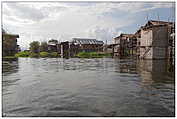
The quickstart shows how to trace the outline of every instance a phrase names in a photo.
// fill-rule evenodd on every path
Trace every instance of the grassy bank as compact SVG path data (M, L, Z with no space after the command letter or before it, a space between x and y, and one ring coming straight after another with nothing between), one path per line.
M45 52L33 53L25 51L21 51L23 52L16 53L15 56L16 57L24 57L37 58L41 57L42 58L48 58L46 57L53 58L60 57L60 56L57 52L53 52L49 53L50 52Z
M56 58L61 56L56 52L50 52L52 53L46 52L33 53L26 51L21 51L23 52L19 52L14 55L16 56L7 56L2 58L14 58L23 57L38 58ZM100 58L107 57L111 57L111 54L110 53L106 53L98 52L100 53L96 52L81 52L77 54L76 57L81 58Z
M76 55L76 56L80 58L100 58L107 57L111 57L111 54L109 53L105 53L91 52L81 52Z
M21 52L19 52L15 54L15 57L29 57L30 53L31 52L23 51Z
M14 56L5 56L2 58L7 59L12 59L17 57Z

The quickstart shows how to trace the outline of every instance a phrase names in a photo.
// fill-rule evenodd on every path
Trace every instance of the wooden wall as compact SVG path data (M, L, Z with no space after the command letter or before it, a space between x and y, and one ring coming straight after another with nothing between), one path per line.
M154 27L147 29L141 30L140 48L140 57L146 59L166 59L167 57L168 50L167 52L168 44L168 33L167 26L160 26L158 27ZM145 51L150 50L147 52ZM146 55L143 54L147 53L146 54Z

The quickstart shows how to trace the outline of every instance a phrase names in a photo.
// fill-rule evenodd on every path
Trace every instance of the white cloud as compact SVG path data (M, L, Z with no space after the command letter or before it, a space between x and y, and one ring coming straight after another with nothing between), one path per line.
M133 14L158 8L167 8L171 7L172 3L145 3L141 2L135 3L120 3L116 2L116 3L111 2L101 3L77 3L43 2L20 2L12 3L3 3L3 25L12 32L20 34L19 44L26 47L32 40L45 40L49 38L55 38L61 40L71 40L72 37L90 37L105 41L108 40L108 44L112 42L112 38L121 33L122 32L121 28L128 26L136 22L136 15ZM115 14L119 14L123 12L123 15L119 17L120 16L114 16Z
M42 20L47 19L52 17L56 17L60 12L68 8L65 8L67 7L58 4L54 4L50 5L49 3L25 3L21 2L23 3L3 3L3 15L6 17L12 18L16 20L17 22L19 21L20 23L24 21L24 22L26 21L30 23L39 22Z

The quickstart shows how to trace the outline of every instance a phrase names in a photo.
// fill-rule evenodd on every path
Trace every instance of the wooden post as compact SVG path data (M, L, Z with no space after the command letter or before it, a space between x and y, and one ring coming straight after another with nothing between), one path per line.
M63 45L61 43L61 56L63 59Z

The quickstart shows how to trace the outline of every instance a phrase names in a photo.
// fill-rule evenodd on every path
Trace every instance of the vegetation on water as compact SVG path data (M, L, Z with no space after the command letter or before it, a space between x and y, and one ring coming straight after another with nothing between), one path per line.
M60 56L57 52L53 52L49 53L50 52L41 52L37 53L26 51L21 51L23 52L19 52L14 55L16 56L8 56L11 57L27 57L36 58L40 58L38 57L44 58L48 57L53 58L60 57Z
M40 57L44 57L42 58L46 57L49 57L49 53L47 52L40 52Z
M61 55L56 52L42 52L36 53L28 51L21 51L23 52L19 52L14 55L16 56L7 56L2 58L13 58L24 57L37 58L41 57L42 58L54 58L61 57L59 56ZM81 52L77 54L76 57L81 58L100 58L107 57L111 57L111 54L110 53L94 52Z
M29 57L32 58L38 58L40 56L39 53L32 53L34 52L30 53Z
M41 42L41 43L37 41L34 41L30 43L30 47L28 48L31 50L22 51L17 53L13 56L7 56L7 58L14 58L23 57L38 58L52 58L61 57L59 56L61 55L56 52L52 52L49 48L48 50L48 46L47 42ZM75 58L75 56L79 58L98 58L107 57L111 57L111 54L110 53L96 52L82 52L78 53L78 54L74 56ZM52 39L50 42L54 42ZM55 42L57 42L56 40Z
M81 52L76 55L76 56L80 58L100 58L107 57L111 57L111 54L110 53L106 53L92 52Z
M56 52L52 52L48 55L51 55L49 56L55 58L56 57L60 57L60 55Z
M42 58L50 57L51 58L60 57L60 55L56 52L54 52L48 51L48 46L47 42L43 42L41 43L37 41L34 41L30 43L30 47L29 49L31 50L27 51L24 51L16 53L14 57L26 57L37 58L41 57Z
M44 57L42 58L46 57L50 57L53 58L60 57L60 55L56 52L50 52L52 53L46 52L40 52L40 57Z
M25 51L21 51L23 52L19 52L15 54L15 57L29 57L30 53L31 52Z
M17 57L13 56L4 56L3 58L7 59L5 58L10 59L12 58L12 59Z

